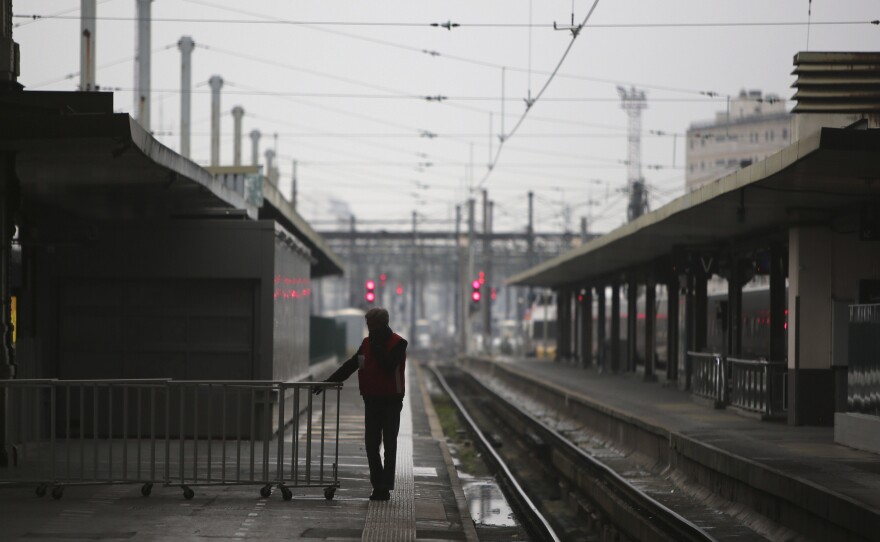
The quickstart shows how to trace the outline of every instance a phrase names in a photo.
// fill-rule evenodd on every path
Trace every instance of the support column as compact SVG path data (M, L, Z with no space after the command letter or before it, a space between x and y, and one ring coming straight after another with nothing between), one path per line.
M638 284L636 276L632 274L628 277L627 298L627 357L625 371L630 371L635 372L637 365L637 316L638 310L637 306Z
M590 367L593 363L593 310L592 306L593 300L593 292L592 287L588 286L585 291L581 305L581 320L580 324L581 332L580 361L583 368Z
M656 381L655 367L656 359L655 353L656 349L656 285L653 278L649 276L646 281L645 302L645 354L644 381Z
M679 277L673 274L668 280L666 287L667 289L667 381L674 381L678 380L679 332Z
M679 387L686 391L691 390L691 379L692 369L688 351L696 351L695 340L696 331L695 326L696 319L695 314L696 307L695 300L695 276L692 272L688 272L684 277L685 283L685 343L680 347L684 350L683 361L681 368L683 379Z
M727 350L726 355L739 358L742 354L742 287L744 278L743 273L742 264L737 255L732 256L732 265L728 281L728 323Z
M566 327L564 322L565 318L564 306L565 290L564 288L560 288L557 292L556 302L557 300L556 337L556 352L555 361L562 361L564 358L564 352L566 337L565 331Z
M611 364L611 371L615 373L621 371L620 358L621 353L620 350L620 285L617 278L612 282L612 295L610 316L611 320Z
M832 330L833 298L858 298L858 284L854 279L846 285L840 277L846 269L846 276L856 278L877 276L876 248L856 239L847 239L824 226L798 226L789 230L788 349L788 423L794 425L833 425L835 402L834 379L831 355L833 337Z
M782 361L786 360L785 327L786 318L785 309L786 300L785 281L785 261L788 255L784 247L779 244L774 244L770 250L770 345L769 349L770 355L770 361Z
M605 285L601 284L596 287L597 311L597 353L597 365L600 371L608 371L608 361L606 358L606 304Z
M572 353L571 360L574 365L580 365L581 357L581 344L582 338L581 331L582 307L583 295L580 289L575 289L572 301L573 305L572 332Z
M708 278L706 274L698 271L694 276L694 340L693 347L694 351L700 352L705 350L707 346L708 327L708 306L707 283Z

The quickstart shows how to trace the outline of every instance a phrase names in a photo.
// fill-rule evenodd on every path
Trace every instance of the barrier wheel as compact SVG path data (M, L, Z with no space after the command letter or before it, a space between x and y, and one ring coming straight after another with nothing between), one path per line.
M60 500L63 496L64 491L64 487L62 486L54 486L52 490L52 497L56 500Z
M189 500L193 499L194 495L195 495L194 491L190 488L186 486L183 486L183 495L185 499Z
M331 500L334 498L336 489L334 486L329 486L324 489L324 496L326 500Z
M150 496L152 490L153 484L151 483L146 483L141 487L141 492L142 496L146 497Z
M260 490L260 494L263 498L267 498L270 497L271 493L271 485L266 484L268 485L262 487Z
M292 498L292 494L291 490L287 488L288 487L282 485L280 488L283 498L286 501L290 501Z
M36 487L35 492L36 496L40 497L41 498L45 496L47 492L47 485L45 484L41 484Z

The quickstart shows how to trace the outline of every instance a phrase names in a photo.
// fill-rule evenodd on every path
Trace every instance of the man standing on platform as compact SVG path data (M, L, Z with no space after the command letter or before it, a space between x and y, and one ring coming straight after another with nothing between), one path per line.
M373 489L370 500L390 500L390 491L394 489L397 439L405 389L405 369L407 341L390 329L388 311L383 308L372 308L365 315L369 335L363 341L357 352L326 380L332 382L342 382L358 370L359 389L365 405L365 445L370 472L370 479ZM380 446L384 442L384 465L380 454ZM320 387L314 393L320 393Z

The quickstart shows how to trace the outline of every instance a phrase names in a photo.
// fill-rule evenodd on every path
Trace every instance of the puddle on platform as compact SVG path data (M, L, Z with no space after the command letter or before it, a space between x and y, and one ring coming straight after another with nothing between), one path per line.
M502 492L494 480L481 478L463 481L463 489L472 518L477 525L507 527L517 526L512 509L508 504Z

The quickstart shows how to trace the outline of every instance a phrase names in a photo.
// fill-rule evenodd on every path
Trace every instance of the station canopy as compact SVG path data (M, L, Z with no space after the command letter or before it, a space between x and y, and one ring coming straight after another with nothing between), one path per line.
M876 219L880 190L880 130L823 128L763 160L716 180L581 246L509 278L505 284L556 288L587 284L639 266L645 265L683 249L721 248L739 240L785 236L789 227L801 224L826 224L845 228L858 227L860 217L866 212Z
M14 151L16 156L16 172L25 202L57 209L70 215L93 220L159 220L171 218L262 218L266 212L226 186L209 171L161 144L126 113L113 113L113 94L101 92L28 92L0 92L0 151ZM312 229L280 195L273 192L263 201L273 208L267 211L308 247L316 261L312 273L314 277L342 273L341 261Z

